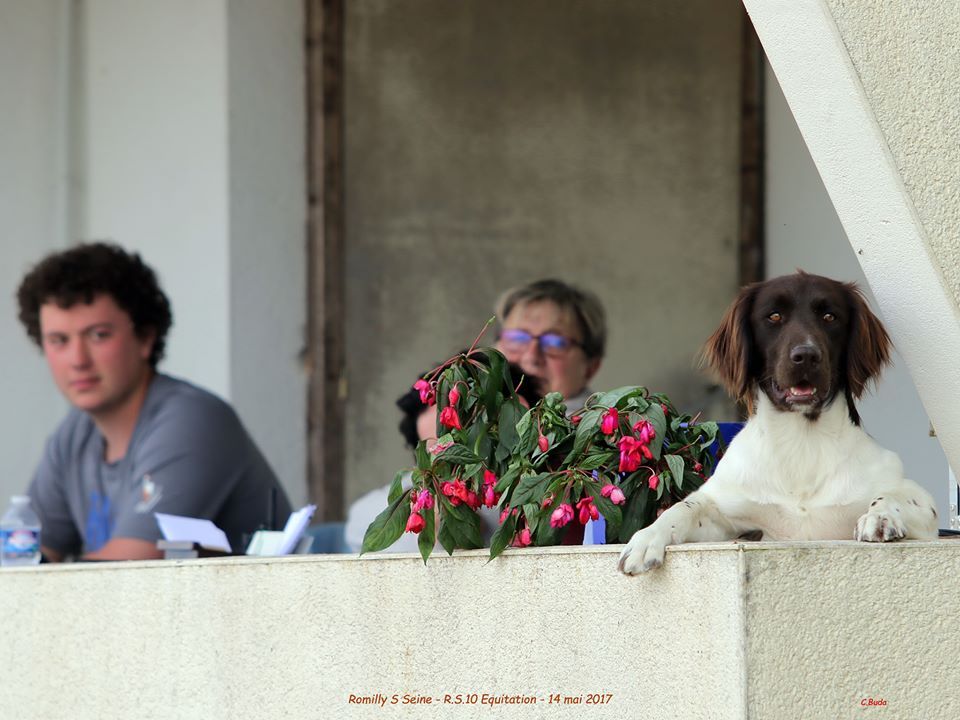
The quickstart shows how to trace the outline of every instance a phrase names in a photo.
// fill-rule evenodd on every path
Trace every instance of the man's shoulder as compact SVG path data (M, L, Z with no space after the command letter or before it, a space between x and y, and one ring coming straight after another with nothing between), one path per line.
M57 451L68 453L75 452L85 444L96 431L96 427L88 414L75 408L71 408L54 430L50 437L50 441Z
M182 379L159 373L153 380L143 411L149 416L158 417L181 416L185 419L191 418L204 422L214 419L236 419L236 414L230 404L213 393Z

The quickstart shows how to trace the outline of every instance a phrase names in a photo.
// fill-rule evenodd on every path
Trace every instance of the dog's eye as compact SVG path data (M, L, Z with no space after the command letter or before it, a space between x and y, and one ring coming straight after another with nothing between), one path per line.
M830 323L834 322L836 320L836 316L832 313L826 312L822 317L822 318L825 322Z
M773 312L767 316L768 321L772 323L778 324L782 321L782 317L781 313L777 312Z

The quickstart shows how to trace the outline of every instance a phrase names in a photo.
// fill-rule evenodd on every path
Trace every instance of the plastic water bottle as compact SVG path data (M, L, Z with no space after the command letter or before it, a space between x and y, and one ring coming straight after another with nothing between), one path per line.
M41 558L40 541L41 525L39 519L30 506L29 496L13 496L9 507L0 520L0 566L18 566L39 564Z

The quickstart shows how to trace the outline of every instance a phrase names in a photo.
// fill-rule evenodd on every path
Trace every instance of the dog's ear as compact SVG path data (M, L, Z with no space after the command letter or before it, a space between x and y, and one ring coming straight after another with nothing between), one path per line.
M702 361L718 374L729 394L739 402L745 402L749 412L752 412L752 393L753 378L751 372L751 357L753 353L753 335L750 322L750 317L756 292L756 284L743 288L725 314L719 327L706 342L702 352Z
M885 366L890 363L891 340L882 323L872 311L861 291L855 284L847 283L843 285L848 292L851 313L850 336L847 353L846 372L847 390L858 400L865 390L868 383L879 376Z

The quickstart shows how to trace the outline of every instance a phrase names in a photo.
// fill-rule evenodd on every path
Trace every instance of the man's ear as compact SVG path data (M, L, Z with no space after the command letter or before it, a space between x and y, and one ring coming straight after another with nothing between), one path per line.
M134 331L141 344L140 355L145 360L149 359L153 351L156 340L156 330L153 328L147 328L141 332Z

